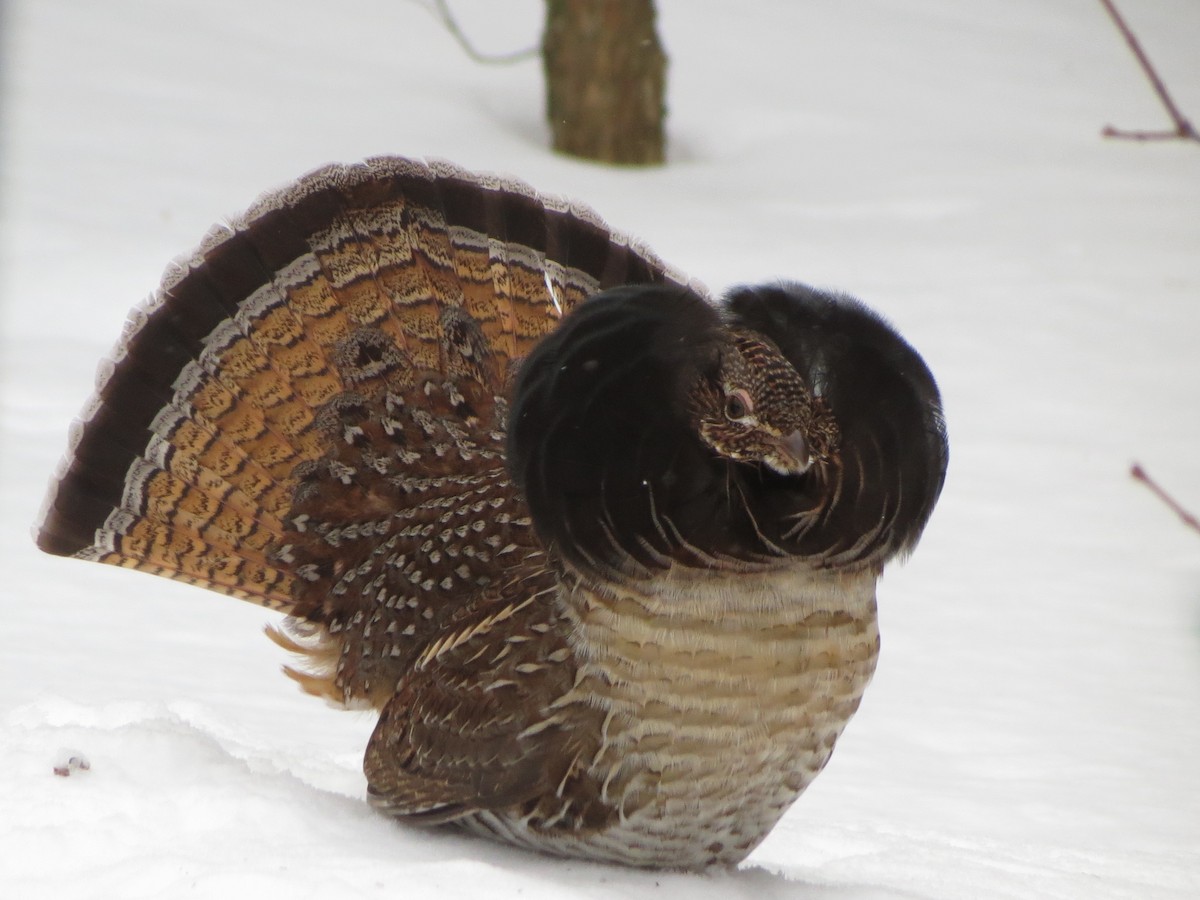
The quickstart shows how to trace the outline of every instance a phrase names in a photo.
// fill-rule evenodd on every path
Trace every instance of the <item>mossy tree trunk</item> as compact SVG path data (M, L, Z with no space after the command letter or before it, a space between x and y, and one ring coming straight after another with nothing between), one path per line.
M561 152L609 163L633 165L662 164L664 157L664 139L666 58L656 32L654 0L547 0L547 17L542 49L547 88L547 114L552 130L554 148Z

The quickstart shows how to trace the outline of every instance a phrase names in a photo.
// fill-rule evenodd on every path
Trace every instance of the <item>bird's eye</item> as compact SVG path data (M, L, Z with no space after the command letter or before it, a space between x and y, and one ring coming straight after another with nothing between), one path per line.
M732 390L726 397L725 404L725 414L728 419L734 421L741 420L752 414L754 408L752 400L748 392L742 389Z

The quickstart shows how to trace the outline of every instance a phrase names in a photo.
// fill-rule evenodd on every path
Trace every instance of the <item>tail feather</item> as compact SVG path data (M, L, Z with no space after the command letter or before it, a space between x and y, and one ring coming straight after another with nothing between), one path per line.
M150 571L294 613L302 584L309 584L302 609L309 610L324 578L338 579L336 561L306 566L292 555L292 543L314 504L312 490L334 490L348 459L370 467L370 449L345 457L344 446L367 428L372 442L390 439L390 402L416 402L424 385L436 383L444 409L458 415L502 397L518 363L567 311L595 291L622 281L682 281L647 250L611 232L589 209L540 195L524 184L470 174L450 164L381 157L357 164L326 166L257 201L244 215L210 231L193 254L170 265L156 294L135 311L97 382L96 394L78 425L38 526L38 545L48 552ZM469 459L496 442L494 432L476 438L441 424L445 438ZM422 484L432 457L398 451L409 484ZM381 499L355 486L327 515L350 515L352 495L378 510ZM417 419L407 420L407 440L418 439ZM369 408L374 424L354 419ZM494 430L496 422L469 426Z

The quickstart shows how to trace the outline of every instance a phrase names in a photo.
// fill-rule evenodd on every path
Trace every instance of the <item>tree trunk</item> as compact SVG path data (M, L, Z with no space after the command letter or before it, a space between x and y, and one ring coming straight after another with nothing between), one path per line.
M654 0L547 0L547 17L542 49L547 88L547 114L552 129L554 150L609 163L636 165L662 164L664 157L665 80L666 58L656 33Z

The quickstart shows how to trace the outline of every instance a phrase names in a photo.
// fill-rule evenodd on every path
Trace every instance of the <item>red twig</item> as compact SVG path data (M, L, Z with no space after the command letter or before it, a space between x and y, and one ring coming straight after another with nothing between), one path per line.
M1144 484L1173 511L1177 514L1182 521L1191 528L1200 533L1200 520L1194 515L1188 511L1145 472L1139 463L1134 463L1131 468L1130 473L1134 479Z
M1200 141L1200 135L1192 125L1181 113L1173 101L1160 77L1112 0L1100 0L1130 47L1175 126L1175 131L1125 131L1108 124L1101 132L1106 137L1146 141L1150 140L1183 139Z

